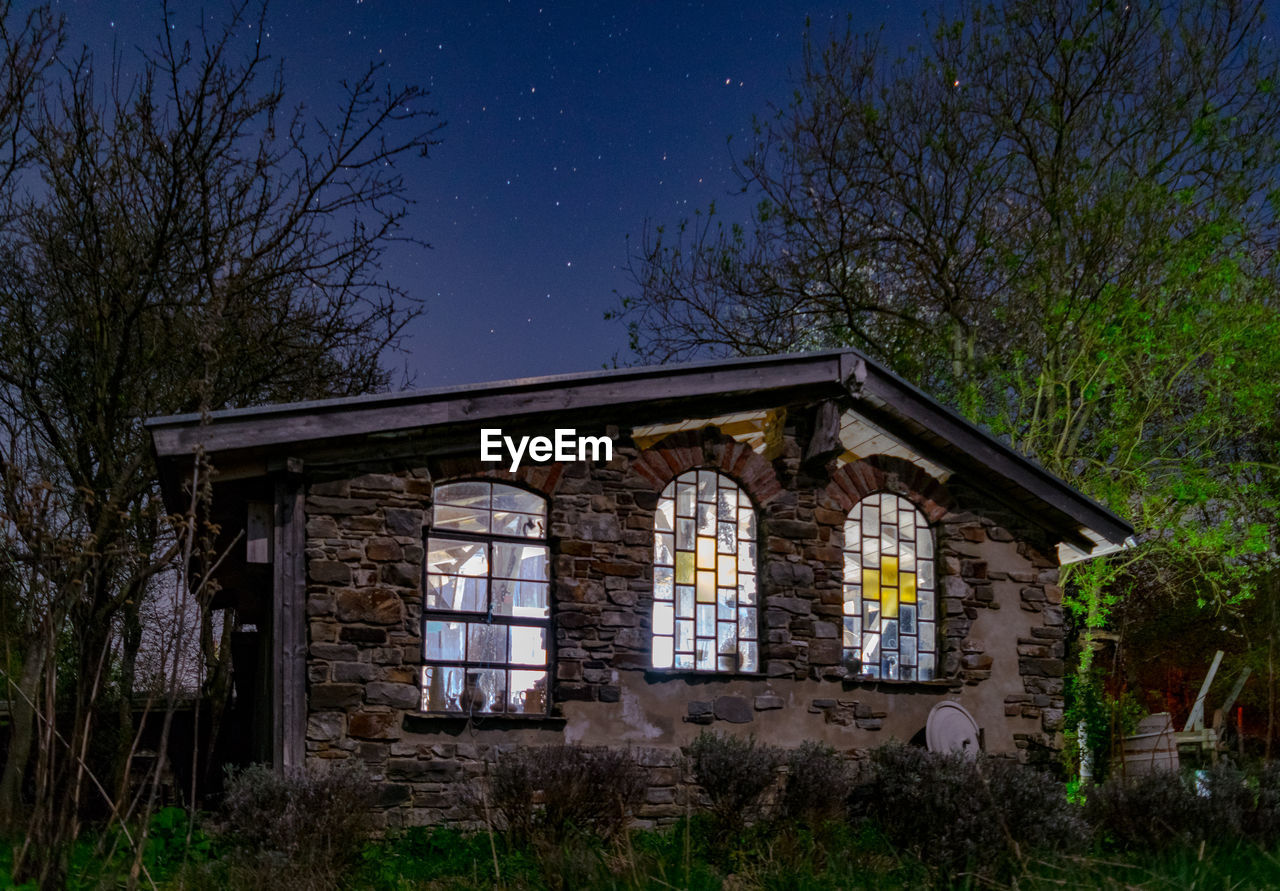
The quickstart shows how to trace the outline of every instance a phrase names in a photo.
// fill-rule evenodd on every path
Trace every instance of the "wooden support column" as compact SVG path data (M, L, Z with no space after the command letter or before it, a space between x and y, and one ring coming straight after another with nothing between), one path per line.
M305 510L301 459L289 458L275 472L272 640L272 760L275 771L293 775L302 772L305 757L306 693L305 544Z

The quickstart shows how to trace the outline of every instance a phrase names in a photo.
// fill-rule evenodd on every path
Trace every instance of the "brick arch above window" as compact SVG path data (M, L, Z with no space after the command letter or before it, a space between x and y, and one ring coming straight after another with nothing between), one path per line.
M920 467L902 458L884 455L874 455L841 466L833 471L823 497L824 506L845 513L869 494L880 492L892 492L906 499L932 523L936 523L952 509L954 502L946 486Z
M750 447L711 429L674 432L639 454L631 468L657 492L662 492L673 479L690 470L701 469L715 470L730 477L749 495L757 508L765 505L783 490L771 463Z

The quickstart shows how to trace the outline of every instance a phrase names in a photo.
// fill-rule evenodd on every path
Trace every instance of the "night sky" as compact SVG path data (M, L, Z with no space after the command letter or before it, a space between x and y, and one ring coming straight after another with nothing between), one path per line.
M284 62L288 98L322 112L339 100L338 80L360 74L371 60L387 62L387 78L422 85L446 126L430 157L402 165L415 204L407 228L432 249L396 248L385 258L384 275L424 301L426 313L409 329L404 354L389 362L408 371L416 388L587 370L629 359L623 325L602 318L626 288L627 235L637 243L647 220L670 224L713 201L730 218L745 216L751 200L741 198L732 166L733 150L744 151L753 116L788 100L807 22L816 35L844 26L850 16L857 31L884 27L884 43L901 46L924 39L922 13L938 8L933 0L841 3L751 0L740 2L389 2L382 0L277 1L270 5L266 44L272 56ZM85 44L104 61L114 49L127 59L137 45L152 46L159 19L158 2L120 3L62 0L73 44ZM205 12L224 8L212 0Z

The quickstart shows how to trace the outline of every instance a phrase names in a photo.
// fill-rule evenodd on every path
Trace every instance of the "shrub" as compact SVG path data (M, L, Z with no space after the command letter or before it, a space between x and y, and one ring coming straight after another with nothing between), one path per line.
M740 829L761 811L765 794L774 782L775 774L782 761L780 749L756 742L754 737L742 738L703 731L687 749L694 780L702 787L710 802L712 814L722 829Z
M373 827L371 808L375 788L358 762L346 762L328 769L291 777L279 775L266 765L254 765L229 778L224 802L226 835L235 850L233 867L237 873L237 884L265 887L319 887L336 884L355 857Z
M1033 768L1004 759L935 753L895 743L873 750L864 781L857 786L851 801L854 815L871 819L892 843L918 855L927 865L952 872L967 869L981 875L993 876L1022 861L1030 850L1079 850L1087 842L1087 829L1078 808L1067 801L1063 784Z
M1087 814L1105 843L1124 849L1160 850L1204 842L1233 842L1249 838L1264 844L1274 843L1280 830L1280 769L1268 765L1254 782L1226 759L1203 773L1198 781L1190 775L1162 771L1135 777L1114 776L1088 793Z
M818 742L806 741L787 755L787 770L780 800L780 814L784 819L801 823L816 828L824 823L844 816L848 799L854 785L854 772L848 762L830 746Z
M537 837L555 841L577 832L591 832L607 840L618 836L626 827L642 800L648 784L646 771L627 752L613 749L590 749L572 745L519 748L501 756L491 768L489 779L490 801L510 832L520 841L528 841Z

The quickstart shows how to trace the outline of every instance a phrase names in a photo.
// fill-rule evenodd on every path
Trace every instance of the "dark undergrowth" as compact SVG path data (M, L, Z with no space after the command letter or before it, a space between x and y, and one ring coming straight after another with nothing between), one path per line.
M642 798L638 772L615 754L558 748L511 756L474 794L495 817L479 830L420 826L373 836L366 818L370 782L358 772L338 770L289 782L252 770L231 784L226 809L190 824L184 811L168 808L152 819L139 887L198 889L549 889L852 889L941 888L1269 889L1280 887L1280 769L1243 772L1225 764L1196 779L1168 775L1089 788L1081 800L1048 776L1006 761L938 756L902 746L885 746L857 765L820 746L805 746L787 755L752 743L727 742L707 733L692 747L686 774L700 784L684 818L662 829L624 829ZM125 888L131 860L122 836L85 835L71 862L70 888ZM12 852L0 846L0 887ZM735 756L752 769L728 770ZM605 787L611 795L587 794Z

